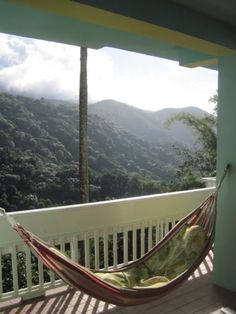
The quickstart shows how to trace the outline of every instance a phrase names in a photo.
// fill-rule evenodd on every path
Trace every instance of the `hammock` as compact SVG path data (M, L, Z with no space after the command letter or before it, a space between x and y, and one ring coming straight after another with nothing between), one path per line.
M215 192L210 195L204 202L176 224L166 235L162 240L158 243L147 253L139 259L115 270L104 271L92 270L88 269L73 261L54 247L40 239L35 235L27 230L8 215L1 209L8 221L30 249L46 267L52 270L64 281L71 286L97 299L120 306L129 306L142 304L156 300L181 284L192 274L205 258L213 244L216 214L216 196L222 182L229 167L227 167L223 176Z

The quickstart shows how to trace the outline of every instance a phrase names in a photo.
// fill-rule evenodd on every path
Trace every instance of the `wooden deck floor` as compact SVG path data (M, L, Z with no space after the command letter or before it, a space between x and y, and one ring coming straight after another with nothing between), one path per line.
M90 314L101 313L120 314L125 313L130 314L134 313L138 314L142 313L159 314L165 313L174 314L190 314L194 313L203 314L217 314L221 313L221 307L227 307L236 310L236 294L221 288L215 286L211 283L212 263L213 254L210 252L206 259L187 282L173 292L155 302L139 306L124 308L126 307L119 307L94 299L87 295L66 286L61 288L55 289L50 291L43 297L23 302L16 300L0 303L0 314L32 314L36 313L49 314L56 313L65 314L86 313Z

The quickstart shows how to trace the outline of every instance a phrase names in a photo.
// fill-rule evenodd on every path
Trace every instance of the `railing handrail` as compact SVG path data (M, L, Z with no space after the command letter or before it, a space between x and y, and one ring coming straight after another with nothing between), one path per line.
M200 189L160 194L115 200L84 204L73 205L22 211L9 213L14 219L41 237L47 238L54 237L58 234L71 234L75 232L100 229L117 224L127 224L142 220L144 217L144 211L147 219L163 218L181 212L183 215L198 206L200 202L212 192L215 188L206 188ZM4 217L0 216L0 228L2 236L0 238L0 246L2 245L19 241L18 237L16 234L6 222Z
M216 187L216 177L204 177L203 176L202 181L205 182L207 188L212 187Z

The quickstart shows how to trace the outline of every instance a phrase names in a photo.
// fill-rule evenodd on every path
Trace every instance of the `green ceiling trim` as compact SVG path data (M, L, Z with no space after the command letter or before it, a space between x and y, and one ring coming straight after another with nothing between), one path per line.
M202 66L214 66L218 65L218 58L213 57L210 55L202 53L197 53L196 51L181 49L179 51L179 63L182 67L183 66L191 68Z
M115 13L133 18L166 28L170 29L215 43L229 48L236 49L236 25L232 25L227 19L225 11L232 10L231 20L235 11L236 15L236 1L228 0L200 0L194 1L184 0L179 2L178 0L159 0L155 1L151 0L111 0L70 0L81 3ZM203 6L205 8L202 13ZM217 15L216 13L217 7L218 8ZM219 9L221 6L222 10Z
M187 37L187 42L181 44L186 38L184 34L179 33L172 39L173 33L154 25L146 23L94 8L66 0L0 0L0 32L33 38L58 42L97 49L104 47L112 47L178 61L184 66L191 67L202 66L215 69L217 68L218 55L228 55L235 51L224 47L212 44L207 42L205 47L201 40L201 43L204 47L198 46L199 42L192 38ZM213 49L216 53L204 52Z
M86 46L90 48L98 49L105 46L129 50L130 51L166 58L178 61L178 51L168 44L160 41L154 41L149 38L135 35L117 30L98 25L93 24L76 19L73 19L59 15L34 9L28 6L17 5L6 0L0 0L0 32L27 37L65 43L68 44L80 46Z
M73 19L79 20L117 30L140 36L149 38L152 40L160 40L161 42L165 42L172 45L194 50L204 53L209 54L213 57L217 57L231 54L235 51L233 50L217 44L188 35L162 27L132 18L110 12L83 4L66 0L11 0L11 2L28 6L37 10L41 10Z

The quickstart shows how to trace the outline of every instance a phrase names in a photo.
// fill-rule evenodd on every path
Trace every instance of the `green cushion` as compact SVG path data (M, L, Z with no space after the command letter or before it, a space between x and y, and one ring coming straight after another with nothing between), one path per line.
M204 231L200 226L196 225L189 227L185 224L181 229L156 252L155 252L144 262L128 269L128 270L121 272L94 272L95 275L101 279L116 286L130 288L144 287L149 288L160 287L166 284L171 280L175 278L185 271L191 266L201 253L206 243L206 235Z

